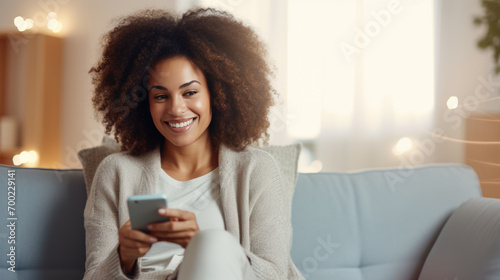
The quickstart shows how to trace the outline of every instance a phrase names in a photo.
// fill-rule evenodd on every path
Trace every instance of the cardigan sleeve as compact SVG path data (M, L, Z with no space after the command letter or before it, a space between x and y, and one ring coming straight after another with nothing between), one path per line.
M109 279L126 280L131 279L122 272L118 250L119 211L117 206L119 187L119 183L123 181L119 167L111 162L106 158L101 164L97 171L91 188L89 192L84 214L84 223L86 234L86 271L83 279L88 280ZM139 260L132 279L173 279L176 273L165 271L158 271L142 273Z
M250 196L249 203L250 215L249 219L250 239L250 249L245 249L245 252L251 261L252 267L255 272L258 279L304 279L295 266L290 256L292 233L292 227L286 211L292 211L287 207L286 198L278 166L274 159L267 152L259 161L253 170L250 181Z

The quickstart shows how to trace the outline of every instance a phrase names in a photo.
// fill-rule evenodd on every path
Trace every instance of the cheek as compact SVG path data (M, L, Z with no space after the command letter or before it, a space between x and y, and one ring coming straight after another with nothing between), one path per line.
M211 121L211 117L212 117L210 105L208 102L197 102L196 107L197 114L200 116L202 121L210 123Z
M211 117L211 107L210 100L207 96L206 98L198 99L194 105L194 106L201 116L202 113L203 115L204 113L205 117Z
M150 106L149 108L151 116L154 122L156 122L161 116L161 111L158 105L154 104L150 104Z

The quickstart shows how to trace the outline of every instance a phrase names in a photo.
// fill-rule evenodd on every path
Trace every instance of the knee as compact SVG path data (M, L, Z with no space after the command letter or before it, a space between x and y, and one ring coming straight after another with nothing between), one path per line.
M212 244L231 242L236 242L236 241L235 237L225 230L219 229L210 229L206 230L198 231L191 241L206 243Z
M187 247L184 255L184 259L180 267L178 279L243 279L241 273L248 270L249 264L243 249L235 237L226 231L222 230L211 229L207 230L199 231L192 239Z
M217 252L227 251L224 253L229 253L228 250L232 252L232 248L236 247L240 247L239 243L233 235L228 232L224 230L214 229L210 229L206 230L200 231L192 238L187 248L192 247L197 247L198 250Z

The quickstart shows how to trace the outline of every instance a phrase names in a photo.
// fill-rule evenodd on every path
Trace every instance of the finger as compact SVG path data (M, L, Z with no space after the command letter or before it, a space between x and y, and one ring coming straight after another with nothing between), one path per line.
M152 244L138 241L132 239L122 238L123 239L119 239L119 244L125 248L129 248L133 249L140 248L150 248Z
M189 231L173 232L159 231L151 232L151 234L158 238L158 240L167 239L172 239L181 238L179 239L186 238L192 238L197 233L194 231Z
M160 208L158 211L159 214L163 216L173 218L177 218L180 220L188 220L195 219L195 214L191 212L182 210L180 209L164 208Z
M161 241L169 242L170 243L174 243L179 245L185 248L189 243L191 239L189 238L171 238L169 239L161 239Z
M190 240L192 238L162 238L161 241L164 241L173 243L177 243L177 244L185 242Z
M129 247L121 245L120 246L120 254L122 254L127 257L127 256L132 258L133 259L143 256L151 249L151 246L147 247Z
M197 231L198 229L197 223L193 220L188 220L190 221L182 221L157 223L149 224L147 228L151 232L165 231L166 232L174 232L193 231Z
M138 230L133 230L135 229L127 228L129 229L122 230L120 233L120 237L134 241L139 242L151 244L156 242L158 241L156 237L147 234Z

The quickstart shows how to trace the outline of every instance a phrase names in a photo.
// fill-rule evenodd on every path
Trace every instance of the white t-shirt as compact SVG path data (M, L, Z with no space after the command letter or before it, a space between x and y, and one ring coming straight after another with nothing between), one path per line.
M157 188L157 193L162 194L166 194L167 198L168 208L180 209L194 213L200 230L211 229L225 229L221 208L220 197L220 185L218 171L218 167L212 171L200 177L187 181L178 181L169 176L166 172L160 172ZM151 248L141 259L142 272L146 272L156 270L175 270L183 259L184 249L179 245L167 242L156 242Z

